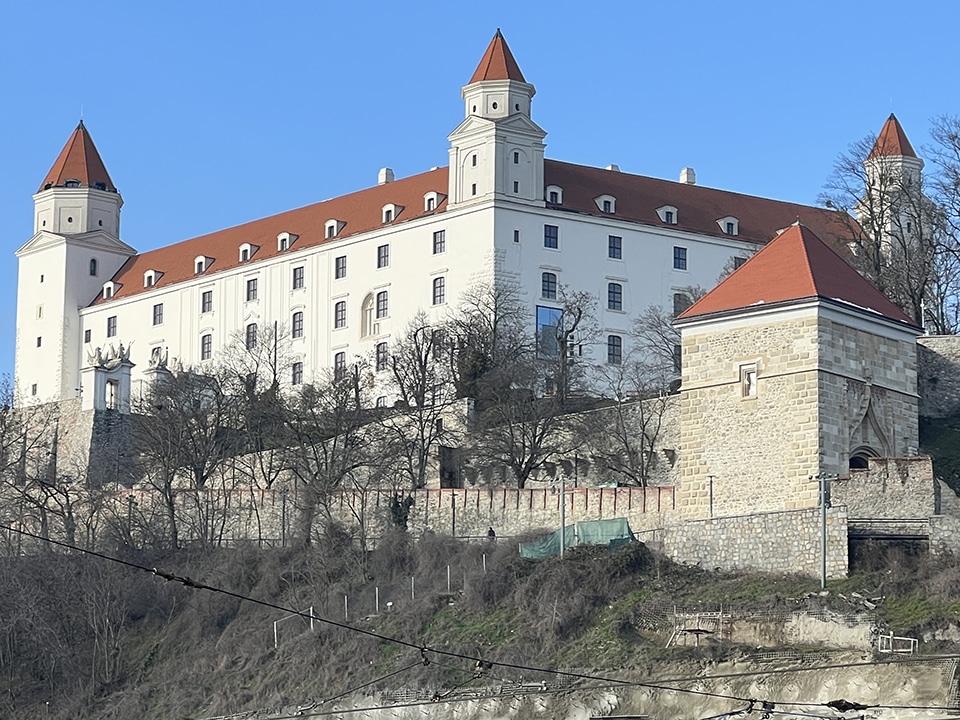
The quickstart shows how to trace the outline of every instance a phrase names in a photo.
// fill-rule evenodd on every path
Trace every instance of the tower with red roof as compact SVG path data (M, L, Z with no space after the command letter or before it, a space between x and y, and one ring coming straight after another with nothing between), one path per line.
M719 285L683 313L676 322L682 335L681 438L681 484L677 502L688 518L804 509L818 505L818 487L809 477L827 473L846 478L851 467L866 467L866 458L916 455L918 443L916 337L920 331L909 318L812 232L799 223L789 227Z

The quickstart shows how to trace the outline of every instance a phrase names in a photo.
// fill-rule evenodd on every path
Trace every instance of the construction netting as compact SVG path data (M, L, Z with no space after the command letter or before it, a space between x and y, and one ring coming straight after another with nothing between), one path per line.
M636 539L626 518L581 522L566 526L565 549L581 545L607 545L611 550ZM559 529L538 540L519 544L520 557L535 559L542 559L559 553L562 533Z

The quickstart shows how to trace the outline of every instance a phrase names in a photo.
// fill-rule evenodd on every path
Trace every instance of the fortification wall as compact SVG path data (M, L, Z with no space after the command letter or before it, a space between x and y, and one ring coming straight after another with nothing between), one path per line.
M940 513L940 488L934 477L931 458L924 456L905 458L886 458L870 459L868 470L851 470L849 478L837 480L831 483L831 504L845 506L851 521L859 518L882 519L924 519Z
M930 418L945 418L960 414L960 336L923 336L918 339L918 389L920 397L919 406L919 415Z

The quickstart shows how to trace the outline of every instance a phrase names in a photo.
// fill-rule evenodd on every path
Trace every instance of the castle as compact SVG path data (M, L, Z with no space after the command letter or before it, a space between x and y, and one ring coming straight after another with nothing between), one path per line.
M917 337L923 330L844 261L844 225L837 212L701 187L689 167L673 182L544 159L544 132L531 118L534 92L498 30L462 93L465 119L449 136L450 165L400 180L384 167L375 187L140 254L120 239L121 197L83 124L79 124L35 195L35 234L19 251L16 369L18 403L80 406L93 433L96 419L125 415L151 373L172 363L201 368L233 341L255 347L264 326L283 327L293 350L282 380L288 389L361 356L373 357L374 371L384 371L391 344L418 311L439 320L464 292L480 283L519 286L532 337L561 321L561 287L590 292L600 299L600 363L620 364L636 317L651 304L676 309L682 339L678 463L668 495L657 488L656 510L648 509L648 488L641 489L643 513L630 490L613 489L613 513L621 495L637 532L653 534L674 557L719 565L814 571L810 550L820 530L817 476L838 480L830 513L830 574L845 573L848 532L875 533L878 520L952 550L958 522L930 520L941 513L939 485L918 452ZM910 174L922 166L893 115L881 133L870 162ZM515 492L516 513L507 518L507 490L495 517L492 489L477 490L475 513L459 523L520 527L521 507L532 513L535 495ZM414 521L429 526L429 513L448 507L427 495L414 504ZM727 279L691 306L690 286L712 287L725 267L737 267ZM489 514L481 514L481 492L489 492ZM580 488L586 513L591 491ZM909 458L902 467L883 458Z

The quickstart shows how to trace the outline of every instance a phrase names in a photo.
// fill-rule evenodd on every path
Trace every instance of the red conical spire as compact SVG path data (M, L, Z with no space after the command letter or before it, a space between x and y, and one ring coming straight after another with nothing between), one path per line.
M916 158L917 156L896 116L892 112L884 125L867 159L879 157L890 157L899 156Z
M722 314L759 306L768 306L811 298L839 301L905 324L914 325L912 320L809 229L797 222L780 234L716 287L680 315L681 320L703 315Z
M521 71L508 46L499 28L498 28L468 84L491 80L513 80L521 82L526 82Z
M68 182L76 182L81 187L91 187L116 192L116 189L92 140L82 120L65 145L40 187L40 191L53 187L63 187Z

